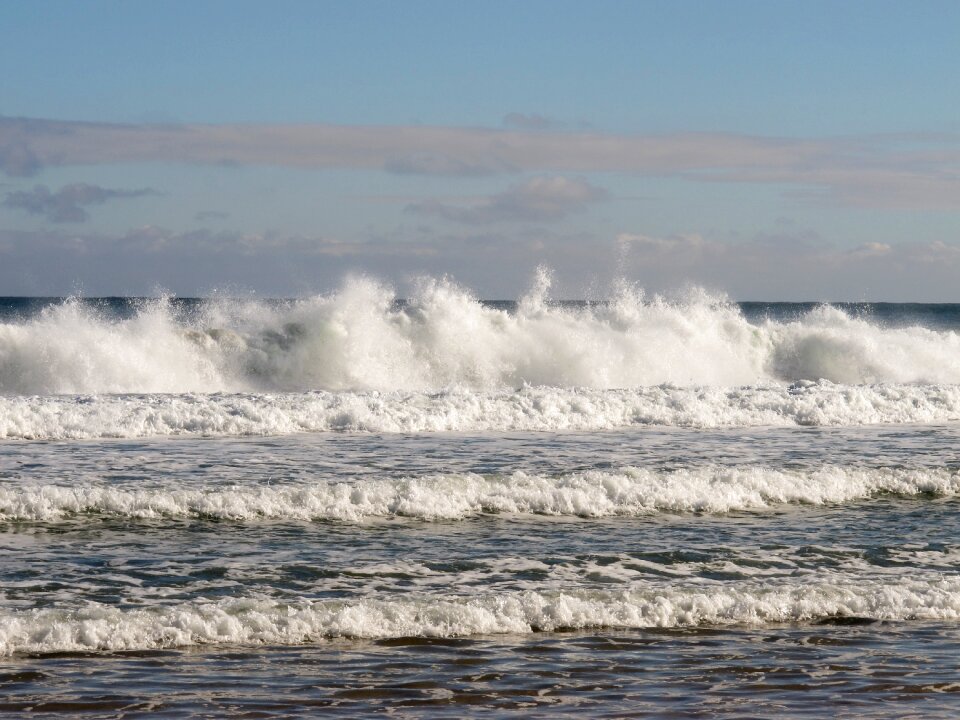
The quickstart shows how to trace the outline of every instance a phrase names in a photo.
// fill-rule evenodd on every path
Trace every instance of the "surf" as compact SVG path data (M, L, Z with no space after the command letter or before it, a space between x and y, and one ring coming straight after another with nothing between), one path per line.
M867 500L882 494L908 498L923 495L943 497L960 493L960 472L946 468L877 468L830 466L801 470L746 465L692 467L668 472L630 466L611 471L589 471L552 476L520 471L503 474L451 473L398 478L364 479L348 482L296 482L198 488L169 485L158 487L76 484L0 485L0 522L94 522L113 519L166 520L180 519L245 522L328 521L354 524L374 519L409 518L426 521L470 519L488 515L528 515L591 518L649 516L664 513L718 514L745 511L760 512L788 504L817 506Z
M737 588L707 583L608 590L522 591L381 599L372 597L331 600L283 600L259 597L244 597L190 601L172 605L125 609L93 602L81 608L0 610L0 654L147 650L193 646L273 646L315 643L338 638L376 639L418 637L445 638L500 634L526 635L537 632L592 628L603 629L682 628L744 626L753 628L789 623L810 623L848 618L854 621L956 620L960 615L960 580L926 573L907 579L861 577L854 574L829 573L801 581L742 583Z
M541 273L527 293L511 304L488 304L447 278L423 278L405 300L390 286L369 277L347 278L336 292L290 301L208 299L183 310L171 297L142 301L120 316L76 298L49 305L34 314L0 323L0 393L6 396L136 394L327 392L399 392L436 393L457 389L487 393L530 386L607 390L657 387L749 387L823 381L846 385L895 384L951 385L960 383L960 335L954 330L919 326L892 327L830 305L816 306L793 319L770 317L750 321L736 303L695 289L670 299L647 295L636 286L620 282L604 302L559 303L551 300L549 276Z

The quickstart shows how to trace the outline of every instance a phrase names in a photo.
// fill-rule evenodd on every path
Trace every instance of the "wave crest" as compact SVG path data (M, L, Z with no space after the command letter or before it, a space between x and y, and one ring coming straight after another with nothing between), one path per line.
M650 387L658 385L728 387L824 379L837 383L960 383L960 336L955 332L914 327L889 329L831 307L819 307L796 320L749 322L736 305L697 291L673 303L622 284L611 302L561 306L547 302L549 283L542 277L531 292L510 308L487 305L448 280L424 279L409 302L400 303L392 289L369 278L347 280L339 292L292 302L208 301L192 314L178 313L169 299L144 303L132 317L117 319L75 300L48 307L30 320L0 324L0 392L10 395L41 394L324 391L386 391L433 392L456 387L487 391L531 385L601 389Z

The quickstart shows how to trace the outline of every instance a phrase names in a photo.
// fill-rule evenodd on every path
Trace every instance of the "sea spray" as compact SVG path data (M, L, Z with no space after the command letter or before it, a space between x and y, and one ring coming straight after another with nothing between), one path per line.
M401 302L391 288L370 278L352 278L332 294L285 302L208 300L189 313L176 313L169 298L144 303L129 317L118 317L75 300L47 307L35 317L0 324L0 393L8 396L66 394L366 391L435 393L455 389L489 392L531 386L598 389L629 389L668 385L676 387L741 387L823 380L848 385L885 383L947 385L960 383L960 336L954 331L912 327L889 328L829 306L819 306L794 320L748 321L737 305L699 291L677 299L649 298L632 285L621 283L608 303L550 303L545 275L526 296L510 307L487 305L449 280L426 278L417 283L412 297Z

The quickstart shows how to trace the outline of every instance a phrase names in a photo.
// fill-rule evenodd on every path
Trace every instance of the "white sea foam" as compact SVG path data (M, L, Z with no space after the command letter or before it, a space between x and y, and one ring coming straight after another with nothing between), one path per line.
M814 470L787 470L756 466L709 466L659 472L630 466L617 471L589 471L553 477L516 472L508 475L440 474L421 477L377 480L363 479L348 483L326 483L224 487L201 489L177 488L141 489L111 486L0 485L0 520L50 521L77 514L149 518L187 518L361 521L365 519L401 516L426 519L458 519L485 513L516 513L594 517L675 512L719 513L742 510L757 510L787 503L821 504L854 501L885 493L909 496L924 493L952 495L960 491L960 473L943 468L916 469L824 467Z
M164 435L204 435L219 436L272 435L306 432L353 431L390 433L443 432L603 430L641 425L659 425L685 427L814 426L908 423L932 424L960 420L960 385L839 385L821 382L734 388L660 386L623 390L604 390L528 387L515 390L481 391L462 388L434 394L411 392L326 392L267 394L187 394L59 396L0 396L0 439L37 439L131 438Z
M488 392L530 385L566 388L631 389L667 384L683 387L736 387L823 380L847 384L960 384L960 334L917 327L886 328L824 305L795 321L749 323L735 305L700 293L671 303L623 286L610 303L577 308L546 303L549 284L543 276L513 312L482 305L470 293L446 281L424 280L407 305L398 306L393 290L367 278L347 281L338 293L281 304L210 301L189 318L179 317L165 299L144 305L132 319L111 319L75 301L53 306L25 322L0 324L0 394L15 395L138 393L329 391L437 392L454 388Z
M801 623L839 616L892 620L955 620L960 618L960 579L932 577L894 580L842 577L830 580L731 587L717 584L648 588L483 594L469 597L435 596L282 602L272 599L240 598L131 609L92 603L78 609L0 610L0 654L108 650L139 650L196 645L294 645L336 638L449 637L494 634L517 634L573 628L654 628Z

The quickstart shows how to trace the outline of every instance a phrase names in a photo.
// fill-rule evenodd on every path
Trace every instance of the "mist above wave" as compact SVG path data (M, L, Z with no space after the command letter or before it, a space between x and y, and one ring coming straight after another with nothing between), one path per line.
M451 388L493 390L533 385L603 389L662 385L727 387L823 380L846 384L879 383L960 384L960 334L920 327L886 328L828 306L818 307L795 321L749 323L736 305L697 291L675 301L647 297L638 289L622 284L609 302L572 307L548 303L549 277L541 273L530 292L510 311L484 304L449 280L424 279L407 303L398 303L394 290L369 278L349 279L333 294L284 303L210 300L185 317L165 299L144 303L132 317L119 319L73 300L49 307L27 321L0 323L0 392L9 395L46 394L328 391L398 391L435 392Z

